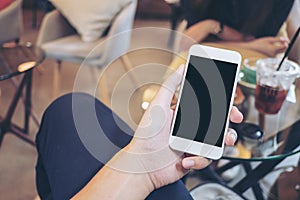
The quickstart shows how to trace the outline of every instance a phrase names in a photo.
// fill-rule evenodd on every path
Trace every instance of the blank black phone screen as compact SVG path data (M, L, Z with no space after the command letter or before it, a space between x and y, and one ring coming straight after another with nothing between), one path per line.
M172 135L175 136L200 142L216 146L221 147L225 131L227 116L229 112L230 102L234 86L238 65L237 63L233 63L201 57L191 55L188 67L188 69L183 87L177 114Z

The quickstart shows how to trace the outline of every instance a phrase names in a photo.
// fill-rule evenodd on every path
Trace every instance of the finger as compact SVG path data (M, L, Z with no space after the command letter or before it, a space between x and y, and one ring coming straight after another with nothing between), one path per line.
M289 42L290 42L288 38L282 37L274 37L276 38L272 38L268 41L270 41L272 45L274 45L276 49L277 49L281 48L279 49L287 48L289 44Z
M284 52L288 47L286 44L279 44L281 45L276 45L275 49L276 48L275 50L276 54Z
M181 65L175 72L171 74L163 84L155 97L153 101L153 103L159 104L163 104L162 103L170 105L171 101L176 90L182 79L182 77L184 69L184 65Z
M277 49L274 56L278 55L277 54L285 52L287 48L279 48L281 49Z
M171 108L174 112L176 108L176 105L172 105Z
M268 41L269 42L273 43L280 42L285 40L284 37L265 37L264 39Z
M286 41L278 41L280 42L276 42L272 44L277 48L281 48L288 47L288 44L290 44Z
M290 42L289 38L285 37L279 37L282 42L286 43L290 43Z
M202 169L208 166L212 161L202 157L196 156L190 156L192 157L187 157L182 160L182 164L183 168L188 169Z
M176 105L176 104L178 100L177 96L175 95L177 94L174 94L171 102L171 107L172 105Z
M238 123L242 122L243 118L243 116L241 112L239 111L237 107L233 106L230 113L230 121L235 122L233 123Z
M234 144L236 141L238 136L235 130L230 128L229 127L228 131L225 136L225 144L230 146L234 145Z

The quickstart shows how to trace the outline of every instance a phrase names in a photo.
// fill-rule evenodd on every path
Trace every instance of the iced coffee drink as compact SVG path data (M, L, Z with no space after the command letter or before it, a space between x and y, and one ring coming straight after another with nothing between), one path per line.
M279 111L286 97L290 87L298 76L299 74L299 67L296 63L286 60L278 71L276 70L279 64L280 59L272 58L265 59L261 59L256 62L257 68L257 84L255 94L255 106L258 111L263 114L277 114Z

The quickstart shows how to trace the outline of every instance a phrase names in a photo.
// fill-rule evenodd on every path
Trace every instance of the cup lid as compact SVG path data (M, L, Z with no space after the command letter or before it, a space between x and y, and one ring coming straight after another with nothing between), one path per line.
M277 68L281 60L282 59L276 58L262 58L264 59L259 59L256 64L257 64L257 68L262 67L268 67L272 73L273 74L279 76L294 76L298 77L300 74L300 69L298 64L290 60L285 60L282 65L279 71L276 71Z
M240 124L238 124L235 128L235 129L238 133L238 134L242 136L242 138L245 137L250 139L254 139L257 140L262 138L263 136L263 131L258 125L250 123L244 122Z

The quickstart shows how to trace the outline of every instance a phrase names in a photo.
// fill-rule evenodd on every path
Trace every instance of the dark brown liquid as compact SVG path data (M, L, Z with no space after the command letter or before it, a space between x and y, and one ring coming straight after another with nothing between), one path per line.
M256 86L255 97L255 106L257 110L261 113L266 114L274 114L278 113L285 99L288 92L288 90L279 90L278 88L274 88L269 86L265 86L258 85Z

